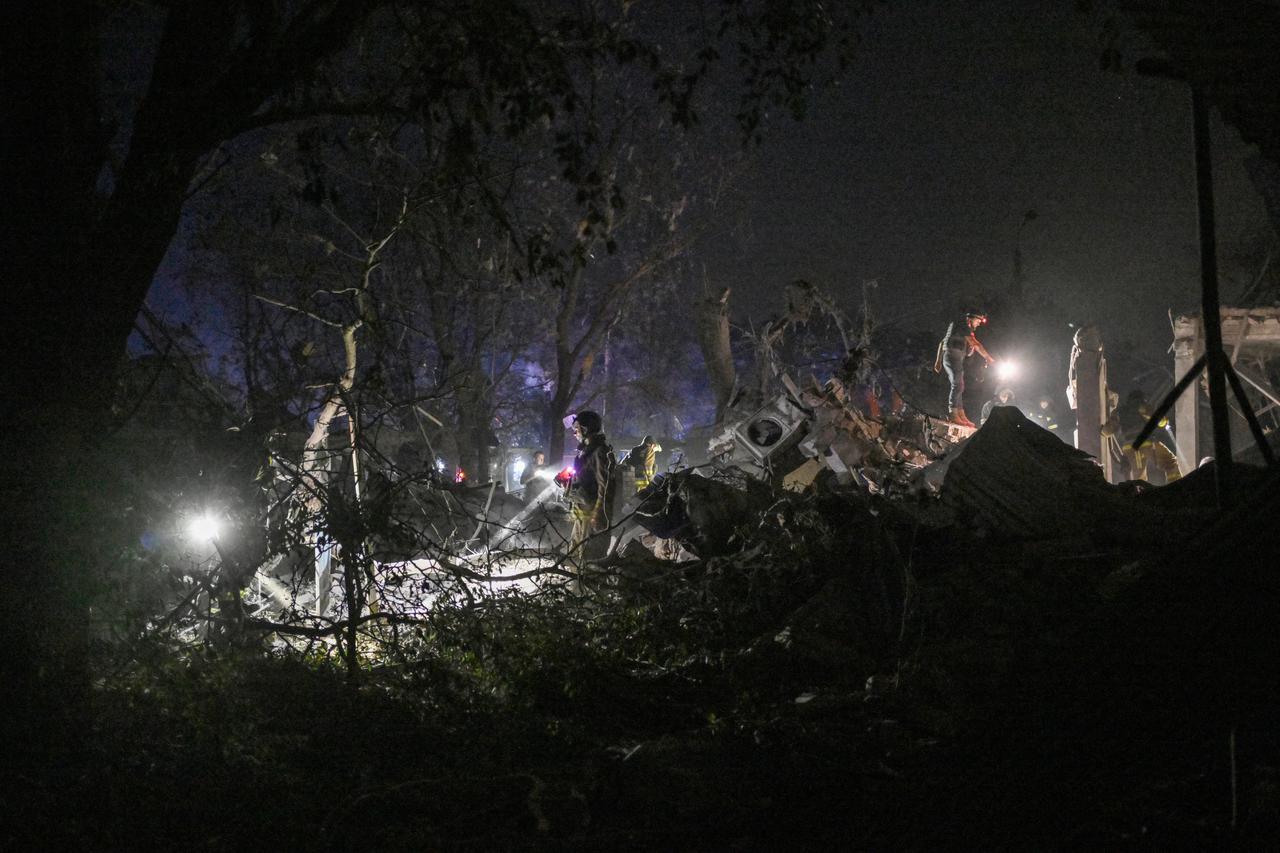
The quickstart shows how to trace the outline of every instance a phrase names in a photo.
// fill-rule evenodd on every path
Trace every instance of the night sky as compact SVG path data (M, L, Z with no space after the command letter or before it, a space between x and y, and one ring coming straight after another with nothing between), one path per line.
M1028 295L1049 294L1075 318L1099 321L1110 342L1128 335L1146 357L1162 361L1169 342L1167 309L1194 309L1198 305L1199 271L1189 92L1178 83L1101 70L1100 18L1075 12L1073 2L1008 0L981 2L909 2L878 10L867 20L857 62L838 88L817 98L805 123L774 128L734 208L750 227L715 246L713 280L735 286L740 314L777 310L777 285L799 276L828 285L851 310L857 309L862 279L878 279L881 317L932 331L966 295L1009 286L1015 235L1028 208L1039 215L1024 228L1022 246ZM1231 262L1240 245L1269 232L1265 211L1242 165L1254 152L1214 116L1215 183L1224 302L1258 269ZM1120 43L1130 62L1151 52L1131 33Z
M864 278L880 282L875 308L880 320L937 336L958 304L974 304L979 293L1009 287L1015 239L1026 210L1039 214L1024 227L1021 241L1028 296L1050 295L1074 320L1100 322L1110 350L1125 341L1146 365L1171 368L1167 311L1197 309L1199 272L1189 92L1179 83L1101 70L1102 17L1078 12L1070 0L915 1L882 6L863 22L856 61L837 87L815 93L805 121L773 120L751 166L717 213L721 228L698 247L710 284L734 286L733 319L761 321L781 309L780 285L804 277L828 288L852 315L858 312ZM1239 260L1274 234L1243 165L1255 152L1213 115L1219 251L1224 303L1258 273L1258 259ZM200 314L172 284L182 273L181 236L153 287L149 304L170 316ZM1135 32L1125 32L1120 43L1128 62L1153 53ZM1046 375L1035 384L1060 389L1060 377ZM1064 327L1061 347L1069 349L1070 331Z

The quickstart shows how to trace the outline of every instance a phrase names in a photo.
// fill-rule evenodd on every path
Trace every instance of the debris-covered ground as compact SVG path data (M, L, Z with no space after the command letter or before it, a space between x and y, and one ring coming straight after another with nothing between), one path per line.
M334 667L278 652L265 656L253 639L219 648L177 648L156 639L134 643L101 662L80 743L22 775L6 806L6 847L58 839L76 848L301 849L827 849L1267 847L1280 831L1280 742L1275 731L1278 592L1280 481L1273 472L1239 470L1234 509L1216 509L1211 465L1158 490L1108 485L1087 458L1009 409L998 409L986 425L949 455L934 482L884 432L803 430L798 460L829 459L804 483L784 488L773 465L733 465L687 471L664 479L634 516L682 547L656 557L639 534L621 553L583 570L581 595L557 589L438 605L424 618L389 626L354 687ZM916 445L906 453L945 455Z

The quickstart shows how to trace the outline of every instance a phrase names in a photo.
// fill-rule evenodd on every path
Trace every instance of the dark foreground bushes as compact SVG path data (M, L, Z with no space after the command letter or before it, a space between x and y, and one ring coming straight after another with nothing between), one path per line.
M1270 699L1262 678L1247 692L1230 688L1262 661L1244 646L1269 606L1256 587L1226 632L1205 629L1198 647L1224 657L1222 673L1192 679L1209 661L1203 652L1184 666L1143 646L1129 627L1172 641L1167 620L1187 617L1175 591L1195 568L1161 562L1142 571L1142 555L1071 541L1028 543L976 539L955 528L924 529L893 508L820 494L785 499L741 525L736 553L688 564L640 564L634 556L588 578L586 595L503 596L468 606L440 606L424 621L368 638L360 681L353 684L329 658L266 650L272 638L248 636L220 647L179 646L154 638L115 648L98 662L90 701L54 754L29 755L11 774L2 835L5 847L103 849L493 850L498 849L927 849L976 845L1039 848L1249 844L1275 833L1280 801ZM1152 605L1137 592L1145 584L1161 593L1164 621L1137 618ZM1210 608L1231 605L1223 584L1208 584L1195 593Z

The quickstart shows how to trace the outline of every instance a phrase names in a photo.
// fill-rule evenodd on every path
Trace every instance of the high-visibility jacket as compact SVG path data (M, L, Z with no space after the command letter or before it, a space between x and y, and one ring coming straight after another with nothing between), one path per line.
M628 454L627 461L635 469L636 485L636 492L641 491L649 485L656 473L656 464L657 444L642 444L633 448Z

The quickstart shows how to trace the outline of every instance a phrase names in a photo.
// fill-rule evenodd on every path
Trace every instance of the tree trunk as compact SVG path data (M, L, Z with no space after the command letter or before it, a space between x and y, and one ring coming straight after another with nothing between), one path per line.
M353 684L358 682L360 674L357 625L363 609L363 597L361 587L362 568L356 555L362 553L362 543L343 542L344 560L343 580L347 609L347 619L343 629L344 639L343 647L348 681Z
M549 438L549 454L548 461L552 464L558 466L565 455L567 439L563 421L568 414L572 400L568 381L559 381L548 405L547 426Z
M716 408L715 423L721 423L737 379L731 348L728 314L728 301L731 288L725 287L717 297L703 298L696 306L696 324L699 346L705 362Z
M12 696L20 696L25 718L6 740L16 747L36 749L37 740L25 741L24 729L47 734L57 729L60 717L73 717L83 691L86 642L85 590L91 582L79 572L101 557L91 550L100 541L94 489L110 487L96 480L95 440L106 431L114 378L127 336L155 267L138 276L136 265L97 268L102 253L95 249L93 188L107 139L96 119L94 10L90 4L34 3L23 6L21 25L11 19L0 48L2 115L7 232L5 312L9 334L6 384L8 444L0 466L0 495L9 514L0 543L0 633L5 651L0 676ZM177 223L161 214L156 222L129 220L129 255L160 259ZM163 199L150 199L163 212L172 207Z
M299 12L288 40L251 32L238 43L236 30L247 22L236 4L171 4L165 7L163 29L143 104L132 118L126 166L118 173L109 170L111 130L99 116L101 4L56 1L21 3L0 33L0 106L7 240L4 312L9 333L5 396L14 409L6 424L9 443L0 466L0 496L13 513L0 528L0 642L5 650L0 677L26 713L4 741L41 758L59 751L24 735L52 736L61 718L73 720L85 680L87 566L97 561L99 493L113 484L93 482L95 443L109 419L115 377L133 323L173 237L198 164L212 147L252 118L271 93L287 88L348 39L354 26L372 7L354 0L327 2Z

